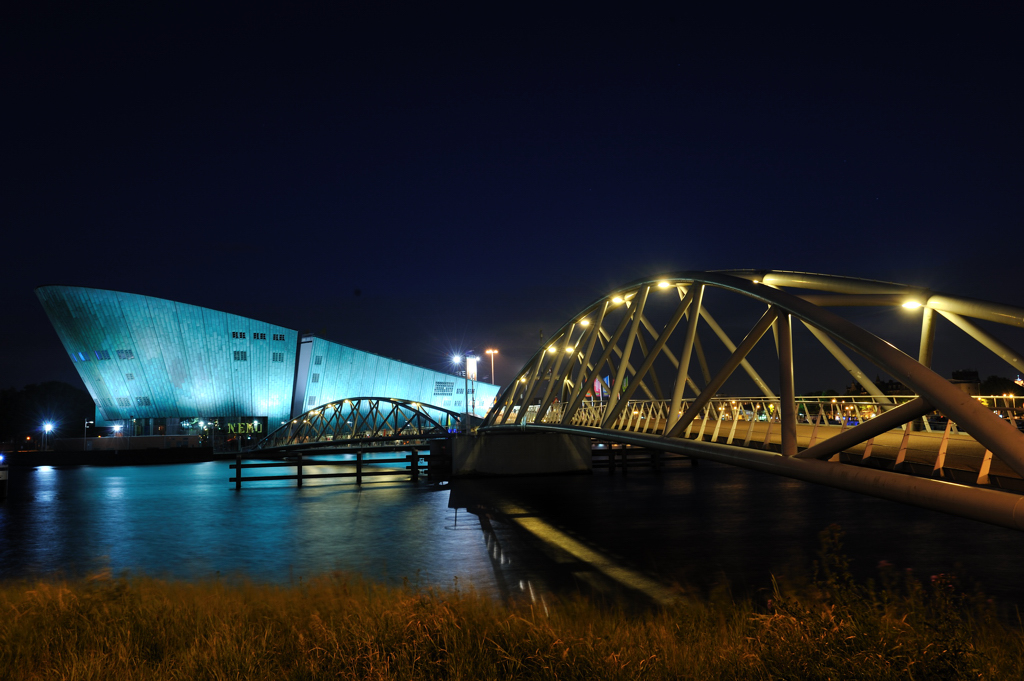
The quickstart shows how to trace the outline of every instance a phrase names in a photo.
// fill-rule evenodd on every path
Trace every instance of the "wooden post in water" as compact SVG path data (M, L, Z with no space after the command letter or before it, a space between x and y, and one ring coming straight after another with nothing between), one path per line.
M362 478L362 459L363 451L356 451L356 482L357 486L361 486Z
M241 461L241 451L236 452L236 464L235 489L240 491L241 487L242 474Z
M419 474L418 465L418 451L413 448L409 456L410 460L411 481L415 482L418 481Z
M297 487L301 488L303 483L303 454L301 451L298 453L297 468Z

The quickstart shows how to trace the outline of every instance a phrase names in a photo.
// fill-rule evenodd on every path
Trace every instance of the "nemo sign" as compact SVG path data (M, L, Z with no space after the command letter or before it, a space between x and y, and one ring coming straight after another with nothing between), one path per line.
M227 425L229 434L243 434L262 433L263 428L261 422L245 422L243 423L228 423Z

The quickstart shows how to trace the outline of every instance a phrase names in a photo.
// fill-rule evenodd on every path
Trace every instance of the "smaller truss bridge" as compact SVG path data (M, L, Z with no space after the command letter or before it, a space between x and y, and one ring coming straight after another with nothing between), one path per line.
M327 449L338 450L367 447L384 448L390 444L407 445L448 438L462 429L461 414L434 406L405 400L375 397L352 397L316 407L283 425L256 445L255 449L265 451L286 451L296 449Z

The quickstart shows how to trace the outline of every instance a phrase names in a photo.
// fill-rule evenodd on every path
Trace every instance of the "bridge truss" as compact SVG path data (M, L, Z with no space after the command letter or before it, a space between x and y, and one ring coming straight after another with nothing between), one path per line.
M256 445L256 449L265 449L323 444L395 440L419 440L447 436L461 429L462 419L461 414L438 407L405 400L374 397L354 397L319 406L284 424Z
M993 475L1007 481L1024 481L1024 435L1018 427L1024 413L1024 400L1004 396L976 399L931 370L938 318L948 319L963 337L995 353L1019 372L1024 372L1024 359L980 324L1024 327L1024 309L942 294L901 284L827 275L774 271L736 271L728 272L683 272L634 282L593 302L567 322L506 387L485 419L482 431L543 430L574 433L713 459L939 509L1024 530L1024 496L974 487L992 482ZM793 378L801 359L793 343L799 333L800 348L809 357L830 356L864 389L859 398L796 398ZM916 357L833 311L837 308L858 308L920 316ZM950 468L949 455L977 475L968 485L906 476L850 463L866 463L888 449L893 471L923 456L939 478ZM886 395L859 365L865 361L907 388L906 396ZM747 317L742 338L725 331ZM720 324L709 310L709 302L726 309ZM771 332L775 352L760 341ZM734 397L749 393L751 385L759 397Z

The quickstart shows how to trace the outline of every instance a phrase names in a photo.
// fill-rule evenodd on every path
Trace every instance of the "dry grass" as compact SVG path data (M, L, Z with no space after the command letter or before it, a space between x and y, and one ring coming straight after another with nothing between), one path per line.
M982 596L964 593L945 575L923 585L909 577L885 570L879 585L853 583L834 532L827 535L815 585L793 594L777 588L767 603L735 602L726 598L687 603L670 610L638 613L575 599L549 604L547 612L524 606L506 606L465 591L389 588L339 573L291 587L216 582L184 583L103 575L75 582L51 581L0 584L0 679L297 679L348 678L371 679L630 678L895 679L1019 678L1024 667L1024 638L1020 629L999 622Z

